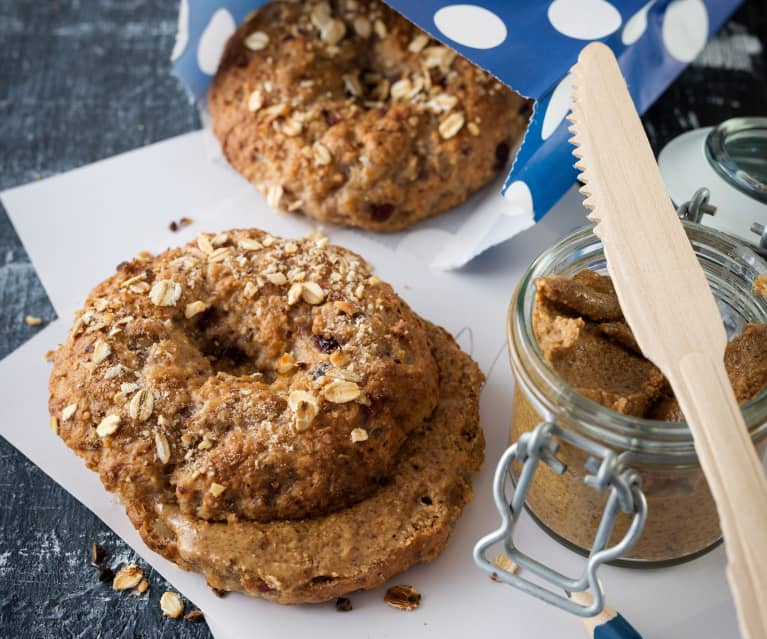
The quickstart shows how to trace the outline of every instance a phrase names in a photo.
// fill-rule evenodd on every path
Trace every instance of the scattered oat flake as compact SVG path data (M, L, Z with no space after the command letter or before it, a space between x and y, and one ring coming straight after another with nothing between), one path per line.
M352 442L354 443L363 442L368 440L368 433L365 429L361 428L356 428L351 431L350 436Z
M149 296L152 303L158 306L174 306L180 298L182 290L181 285L172 280L164 279L155 282L150 291Z
M425 48L429 41L429 37L425 33L421 33L414 38L410 43L408 47L409 51L415 53L419 53Z
M321 28L321 40L326 43L332 46L338 44L343 38L346 32L346 27L344 21L337 19L332 19L325 23Z
M113 580L113 589L118 590L127 590L135 588L140 583L143 578L143 572L141 568L135 564L131 564L118 571Z
M294 390L289 393L288 400L288 405L295 416L295 425L298 431L306 430L311 424L319 411L319 404L316 397L307 391L301 390Z
M335 380L323 387L323 396L329 401L335 403L345 403L356 400L360 396L361 392L359 386L354 382L343 380Z
M25 323L29 326L37 326L41 325L43 321L41 318L34 316L30 315L26 315L24 319Z
M177 619L183 614L184 608L184 604L182 599L176 592L167 591L160 597L160 607L164 615L170 618Z
M62 420L65 421L69 420L73 416L77 409L77 403L72 404L68 405L62 410L61 417Z
M264 99L263 95L261 91L257 89L252 92L248 98L247 107L250 112L255 112L262 108L264 103Z
M315 142L312 148L312 151L315 163L322 166L330 164L332 160L332 155L330 150L325 145L320 142Z
M363 38L367 38L371 35L372 31L372 27L370 21L366 17L362 16L356 16L353 22L354 29L358 36Z
M273 284L280 286L287 284L288 280L284 274L280 272L270 273L266 275L266 278Z
M136 591L140 594L142 594L146 592L149 588L149 583L146 579L142 579L136 587Z
M475 136L479 135L480 131L480 129L478 125L474 122L469 122L467 125L467 129L471 135Z
M96 428L97 435L102 438L108 437L116 432L120 424L121 420L120 416L116 414L110 414L103 418Z
M384 39L388 34L388 30L386 26L380 19L376 19L374 23L374 29L376 34L380 39Z
M504 553L500 553L490 562L495 566L501 570L509 573L516 574L519 570L519 566ZM495 581L500 581L498 578L496 573L492 573L491 578Z
M247 36L244 41L244 45L250 50L255 51L263 50L269 44L270 38L265 32L260 31L256 31Z
M185 318L189 319L202 312L208 308L204 302L198 300L190 303L186 305L185 310Z
M157 456L160 461L164 464L168 463L170 459L170 447L167 439L164 434L160 433L155 433L155 441Z
M209 488L209 492L215 497L219 497L226 490L225 486L214 481Z
M49 426L52 432L56 435L58 435L59 431L59 421L57 417L53 415L51 415L49 419Z
M309 304L314 305L320 304L325 299L325 292L319 284L310 281L302 284L302 289L301 293L303 300Z
M259 250L263 248L263 245L258 240L250 238L243 238L238 241L238 245L241 249L246 250Z
M213 246L210 239L207 235L202 234L198 234L196 241L198 248L205 254L209 255L214 251Z
M465 121L463 113L457 112L451 114L440 123L438 129L440 136L444 139L449 139L455 136L463 126Z
M384 597L384 601L389 605L396 608L407 611L412 611L419 607L421 599L421 594L416 591L411 585L397 585L388 589Z
M106 342L102 339L98 339L94 345L92 356L92 361L97 364L103 362L111 353L111 346Z
M282 131L286 136L290 137L294 137L298 135L302 132L303 128L303 124L295 118L291 118L286 120L282 127Z
M275 209L279 208L280 202L282 198L284 191L282 185L278 184L273 184L268 188L266 196L267 202L270 207Z
M131 400L129 407L129 414L131 418L139 422L144 422L151 416L154 406L154 394L152 388L143 388L136 393Z

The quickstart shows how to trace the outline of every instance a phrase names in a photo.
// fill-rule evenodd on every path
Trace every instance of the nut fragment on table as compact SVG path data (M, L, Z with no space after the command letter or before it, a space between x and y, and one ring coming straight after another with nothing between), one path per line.
M106 556L106 552L104 548L100 544L94 543L91 549L91 554L92 560L94 564L101 564L104 560Z
M198 623L204 621L204 613L200 610L194 610L184 616L184 619L190 622L194 623Z
M419 607L421 599L421 594L415 590L411 585L397 585L388 589L383 600L390 606L407 611L412 611Z
M337 597L335 604L336 610L340 612L347 612L352 610L352 604L351 600L345 597Z

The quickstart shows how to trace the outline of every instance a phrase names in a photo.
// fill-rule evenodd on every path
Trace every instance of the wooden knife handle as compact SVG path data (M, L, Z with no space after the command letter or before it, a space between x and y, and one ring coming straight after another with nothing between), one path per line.
M718 510L728 561L728 576L744 639L767 639L767 478L749 434L722 361L702 353L684 355L678 363L678 371L672 372L669 378L695 439L696 450Z

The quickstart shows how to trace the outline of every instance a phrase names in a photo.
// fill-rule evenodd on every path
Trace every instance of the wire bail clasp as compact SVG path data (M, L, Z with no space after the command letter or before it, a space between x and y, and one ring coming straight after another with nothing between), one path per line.
M506 450L496 469L493 486L494 501L502 521L501 526L494 532L482 538L474 547L474 560L479 567L504 582L542 600L582 617L592 617L604 609L604 592L596 573L600 566L625 554L635 545L641 535L647 517L647 501L641 489L641 477L637 471L627 466L630 457L629 453L616 454L611 450L577 434L562 429L550 422L542 422L533 431L524 434ZM590 455L585 466L589 474L584 479L586 484L600 492L610 492L584 571L577 578L569 578L517 549L513 537L513 533L537 467L542 462L559 474L565 473L566 467L556 456L560 446L554 437L584 450ZM510 560L557 589L558 593L492 563L488 556L490 548L499 543ZM619 511L634 514L625 536L615 546L607 547ZM591 605L579 605L560 592L589 591L593 598ZM510 466L515 461L521 463L522 467L515 485Z

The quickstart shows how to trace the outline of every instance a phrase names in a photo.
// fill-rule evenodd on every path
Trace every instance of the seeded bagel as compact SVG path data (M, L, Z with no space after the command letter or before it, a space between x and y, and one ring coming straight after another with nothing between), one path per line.
M262 531L321 531L323 540L336 528L342 544L349 526L362 526L357 514L375 509L398 516L403 529L424 514L414 511L408 495L431 495L433 531L382 549L378 560L397 570L438 553L471 493L470 476L481 464L483 441L477 418L477 396L482 374L446 333L418 317L357 255L315 236L290 242L256 230L234 230L216 235L200 234L195 242L154 256L146 254L119 265L116 273L92 290L65 343L56 352L50 382L49 408L57 434L99 474L106 488L119 494L131 517L149 545L182 566L204 572L213 585L286 602L315 601L344 588L367 587L380 581L381 568L323 589L277 576L264 554L254 553L248 567L231 572L231 564L204 561L211 554L205 539L232 535L232 546L255 544ZM430 494L411 467L422 455L429 474L445 475ZM199 528L202 547L175 539L179 522ZM424 437L433 451L424 453Z
M457 205L493 178L503 167L526 126L531 104L489 75L433 39L379 1L343 0L332 4L316 2L270 2L252 13L229 40L208 94L215 133L229 162L264 193L272 208L300 212L316 219L378 231L397 231Z

